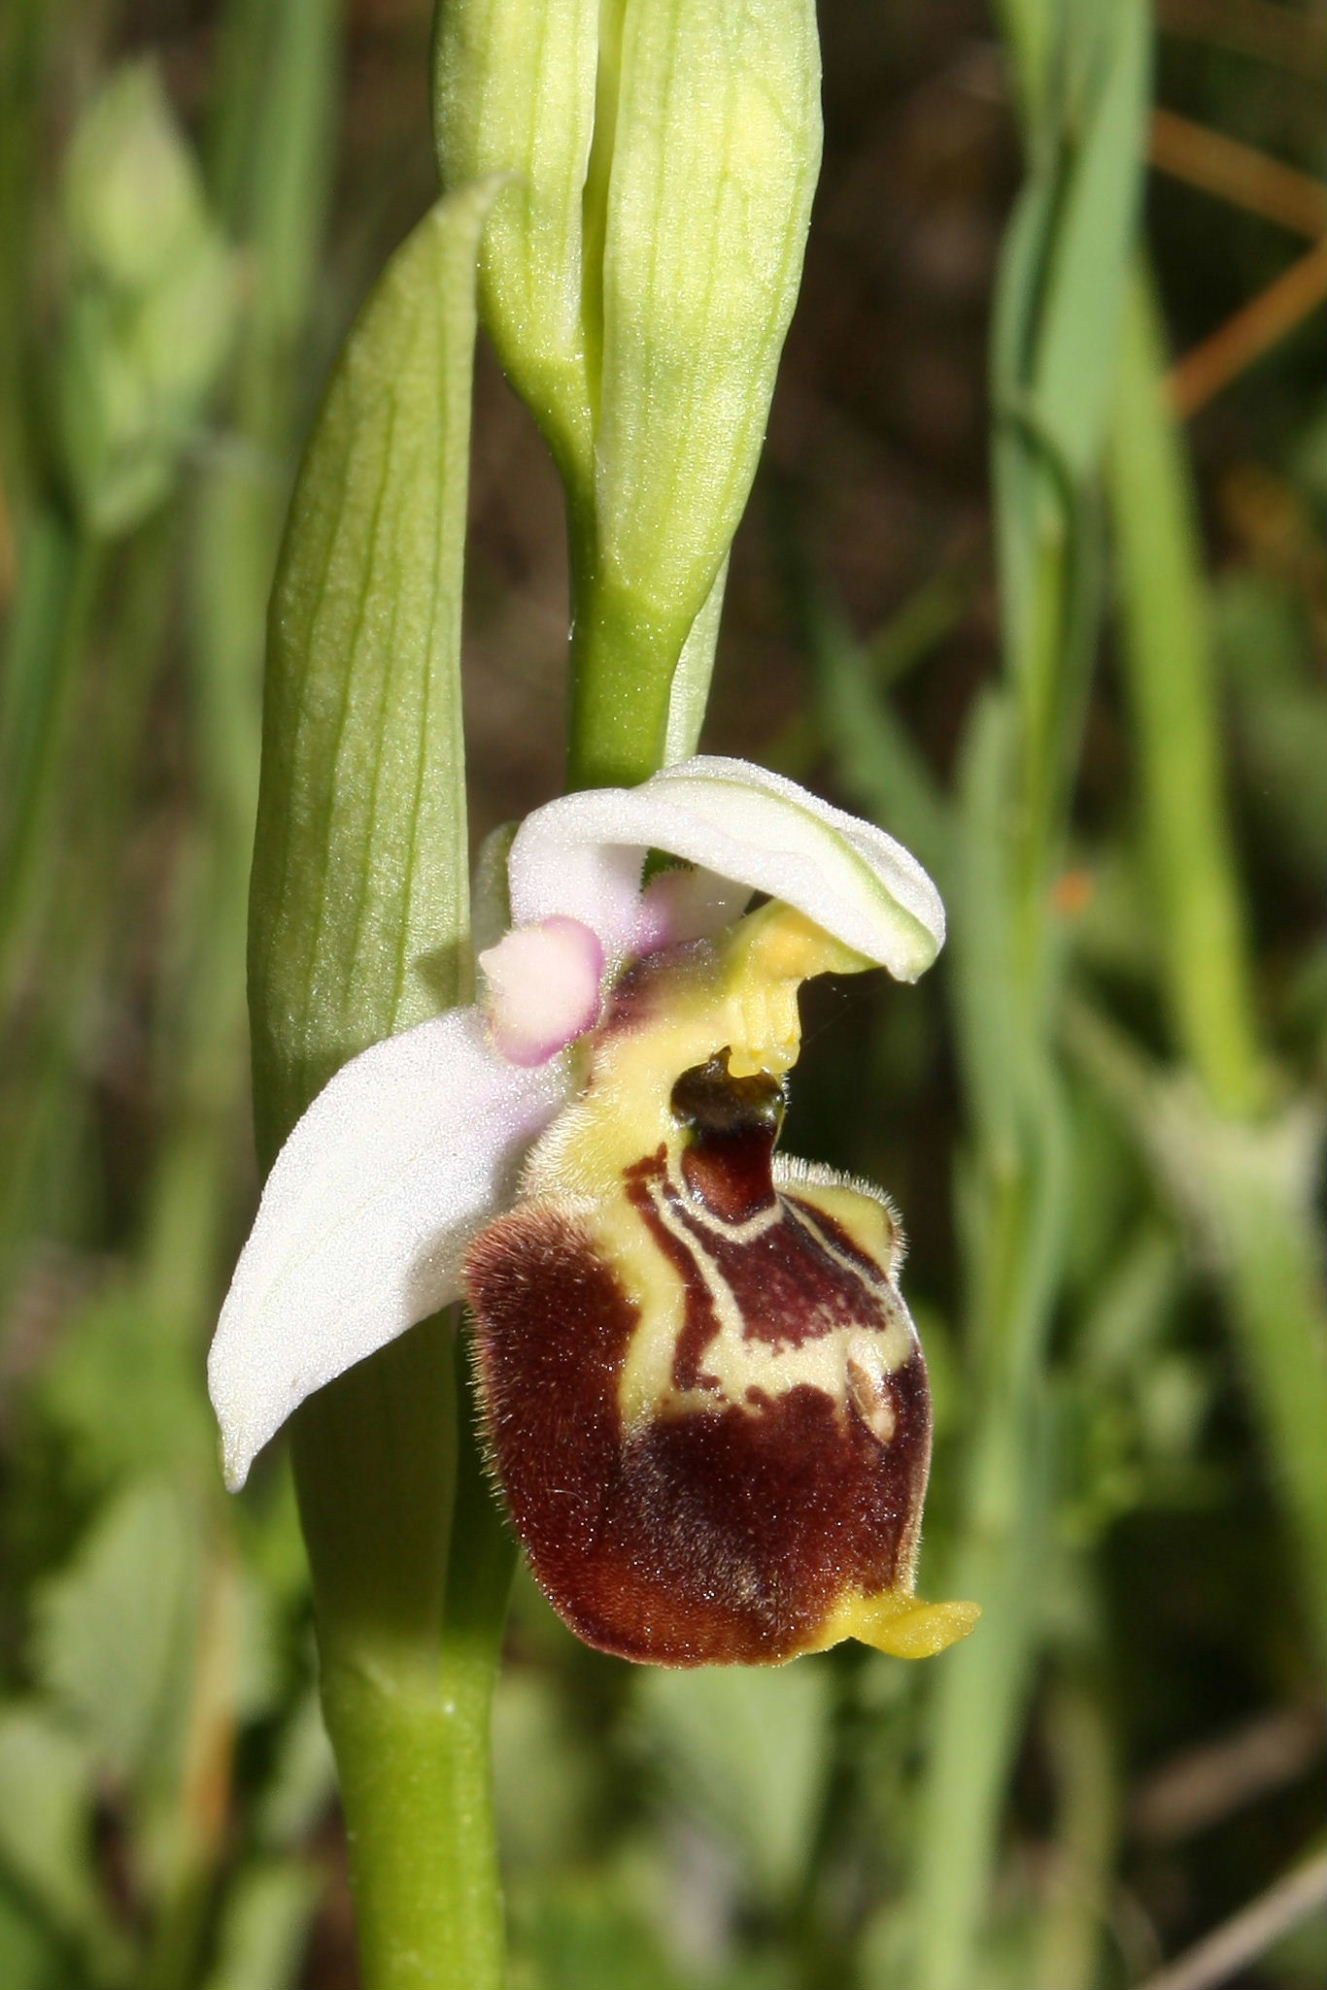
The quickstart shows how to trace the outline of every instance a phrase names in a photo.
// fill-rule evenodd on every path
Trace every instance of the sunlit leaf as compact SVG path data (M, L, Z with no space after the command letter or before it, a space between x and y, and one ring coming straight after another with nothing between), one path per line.
M81 1950L91 1945L109 1958L120 1954L120 1945L110 1932L93 1876L91 1837L96 1774L89 1750L40 1707L25 1705L12 1707L0 1716L0 1870L29 1898L65 1940Z
M311 1918L320 1888L319 1879L309 1865L292 1861L271 1861L243 1869L228 1894L218 1933L218 1960L201 1990L288 1990L301 1964Z
M830 1712L830 1675L826 1665L805 1660L791 1667L763 1670L709 1667L693 1671L650 1670L639 1679L637 1705L646 1735L659 1751L674 1799L742 1855L751 1885L769 1902L785 1899L807 1859L824 1789Z
M191 1661L197 1602L199 1535L179 1497L164 1485L151 1483L133 1487L104 1509L70 1565L46 1582L37 1600L33 1650L38 1676L85 1739L100 1770L121 1784L134 1781L178 1745L182 1695Z

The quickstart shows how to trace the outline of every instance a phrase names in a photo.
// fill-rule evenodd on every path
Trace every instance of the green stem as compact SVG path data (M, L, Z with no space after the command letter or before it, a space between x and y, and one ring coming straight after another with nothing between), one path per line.
M1040 1931L1038 1990L1090 1990L1098 1980L1102 1930L1107 1921L1112 1869L1119 1835L1119 1809L1111 1734L1101 1682L1071 1666L1055 1687L1047 1712L1047 1745L1059 1791L1056 1843L1058 1871Z
M953 975L973 1156L963 1185L969 1328L978 1356L962 1543L944 1587L982 1602L986 1616L977 1636L947 1657L935 1681L934 1741L923 1793L918 1841L916 1990L967 1990L982 1972L981 1939L1000 1851L1001 1809L1045 1620L1039 1601L1050 1519L1047 1413L1041 1380L1069 1231L1069 1151L1053 1028L1064 953L1051 888L1062 859L1093 652L1099 598L1093 472L1098 436L1083 426L1078 395L1060 390L1085 322L1108 305L1108 292L1065 302L1063 271L1099 278L1101 258L1083 247L1107 217L1106 241L1126 236L1134 154L1117 152L1111 197L1090 226L1081 200L1090 137L1059 127L1042 68L1071 54L1074 31L1049 9L1009 5L1004 12L1033 127L1034 170L1005 245L994 339L995 464L1005 683L978 708L967 753L956 874ZM1093 409L1110 352L1102 346L1081 399ZM1122 279L1127 263L1111 254L1104 270Z
M1049 1500L1045 1403L1035 1377L1044 1356L1065 1225L1063 1201L1067 1157L1049 1076L1041 1126L1026 1126L1023 1150L1011 1169L991 1172L984 1189L979 1252L973 1254L981 1289L972 1296L989 1334L978 1424L972 1439L962 1548L947 1574L946 1588L981 1600L985 1613L979 1636L957 1650L935 1681L932 1754L927 1769L919 1836L919 1990L959 1990L973 1981L999 1835L1000 1807L1027 1697L1041 1624L1041 1574L1048 1548Z
M324 1716L335 1751L348 1834L359 1949L368 1990L493 1990L503 1977L503 1922L490 1794L490 1710L514 1554L467 1436L472 1419L456 1369L454 1321L429 1320L307 1402L294 1423L295 1477L314 1587ZM250 232L264 276L262 317L251 326L237 374L237 412L250 452L206 491L196 546L203 695L213 714L212 735L233 736L262 636L257 602L266 591L270 510L280 497L268 456L282 465L289 446L290 376L310 301L326 191L338 8L328 0L280 9L238 0L232 15L231 69L266 78L256 112L235 115L217 131L217 171L226 208ZM214 800L223 814L238 801L222 755ZM283 1122L304 1103L291 1097Z
M502 1982L503 1934L490 1792L489 1713L512 1557L472 1450L457 1456L458 1384L453 1323L441 1316L418 1328L308 1401L295 1422L295 1452L301 1514L317 1596L323 1706L340 1771L366 1986L373 1990L481 1990ZM347 1499L346 1462L354 1459L354 1498Z
M652 617L633 596L604 573L594 514L573 499L569 501L573 615L570 656L571 690L568 766L568 789L638 784L663 765L667 751L672 683L689 633L686 628ZM717 615L707 615L708 601L699 616L700 637L712 647L717 631Z
M0 1016L7 1014L28 959L35 921L51 898L61 853L60 812L71 789L70 755L103 556L99 545L48 506L34 521L22 547L19 593L3 658L4 704L0 716L0 790L5 814L0 822L0 870L6 882L0 918Z
M1164 403L1161 338L1146 279L1139 271L1130 289L1122 343L1120 383L1109 463L1113 516L1121 556L1125 663L1139 754L1146 837L1159 910L1157 929L1177 1040L1216 1106L1239 1117L1256 1112L1267 1100L1268 1072L1256 1036L1246 942L1223 786L1219 710L1208 636L1198 533L1181 440Z
M425 218L387 268L351 335L306 456L274 596L250 954L260 1158L268 1160L328 1073L371 1044L471 997L458 663L476 251L486 206L482 190L460 193ZM421 1323L305 1402L293 1422L295 1477L313 1579L324 1713L338 1763L365 1990L496 1990L502 1981L503 1917L491 1812L489 1718L513 1554L468 1438L472 1420L449 1318Z
M1321 1462L1327 1435L1327 1312L1321 1293L1321 1235L1311 1209L1311 1163L1306 1155L1297 1169L1267 1167L1261 1157L1276 1144L1272 1072L1260 1041L1233 845L1224 797L1218 689L1206 619L1200 543L1181 438L1164 401L1162 343L1146 279L1135 279L1126 326L1111 464L1115 522L1120 544L1126 665L1139 751L1144 819L1158 914L1164 981L1179 1047L1200 1081L1214 1117L1204 1153L1231 1151L1232 1167L1196 1172L1203 1194L1202 1218L1214 1228L1227 1306L1243 1348L1270 1466L1297 1549L1303 1595L1322 1651L1327 1652L1327 1488Z
M1039 1566L1045 1555L1048 1520L1045 1403L1039 1384L1067 1234L1067 1155L1059 1083L1046 1042L1053 956L1046 916L1052 819L1032 803L1051 788L1050 770L1029 765L1030 743L1008 692L978 717L967 776L955 928L955 984L967 1065L974 1152L965 1258L972 1287L967 1304L978 1354L975 1394L979 1406L970 1443L962 1546L946 1576L946 1589L983 1603L981 1633L949 1656L934 1685L933 1744L924 1788L918 1845L918 1990L964 1990L973 1980L999 1839L1000 1810L1041 1628ZM1023 803L1021 834L1004 827Z
M34 250L37 240L39 164L48 106L48 78L59 10L44 0L11 0L0 19L0 237L6 248L0 263L0 471L13 530L21 533L36 510L41 479L37 461L33 393L33 344Z

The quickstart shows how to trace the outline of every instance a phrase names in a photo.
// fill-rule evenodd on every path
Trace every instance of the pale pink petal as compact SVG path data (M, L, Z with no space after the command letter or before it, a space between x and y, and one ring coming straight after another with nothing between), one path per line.
M488 985L484 1005L496 1048L513 1063L530 1068L547 1062L597 1023L602 1005L600 988L604 967L604 950L595 933L576 919L556 915L533 926L516 927L477 958Z
M645 852L656 848L796 907L842 942L905 981L914 980L933 960L944 938L944 911L934 884L914 858L894 839L783 778L744 761L700 756L659 773L637 788L587 791L555 800L528 817L513 842L509 868L513 916L522 925L560 914L579 919L598 933L610 958L630 952L637 914L635 897Z
M519 1069L491 1048L479 1009L456 1009L372 1047L342 1067L300 1120L275 1161L220 1318L209 1361L210 1390L222 1432L227 1483L241 1486L254 1456L306 1396L460 1295L460 1258L475 1233L508 1202L528 1146L566 1100L567 1080L560 1068Z

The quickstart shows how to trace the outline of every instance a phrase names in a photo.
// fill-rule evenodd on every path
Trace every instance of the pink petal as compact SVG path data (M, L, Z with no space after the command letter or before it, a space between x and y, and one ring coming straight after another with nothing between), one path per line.
M604 950L595 933L576 919L556 915L535 925L513 928L497 945L478 955L487 983L486 1011L496 1047L515 1064L528 1068L546 1063L598 1022L601 1006L600 986L604 968Z

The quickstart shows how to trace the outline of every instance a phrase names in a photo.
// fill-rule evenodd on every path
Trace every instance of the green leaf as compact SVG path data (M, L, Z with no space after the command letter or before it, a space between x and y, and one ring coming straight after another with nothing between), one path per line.
M1212 592L1211 607L1214 646L1233 688L1237 706L1235 730L1244 795L1265 826L1266 839L1281 866L1296 866L1308 888L1317 889L1327 866L1327 699L1319 679L1308 603L1285 582L1247 568L1224 576Z
M1062 0L995 0L995 9L1003 37L1014 55L1013 80L1020 93L1020 106L1025 122L1034 124L1049 92L1056 41L1055 10Z
M711 589L684 642L671 682L663 759L667 766L694 755L699 743L709 692L728 573L728 561L726 555Z
M327 1807L335 1788L335 1772L331 1750L315 1690L311 1689L300 1698L286 1722L276 1747L272 1771L254 1810L255 1831L264 1846L275 1849L294 1847L305 1839Z
M37 1379L35 1397L45 1431L59 1446L62 1465L79 1491L158 1472L171 1474L187 1467L211 1474L215 1453L215 1429L199 1389L197 1345L179 1331L181 1320L166 1318L139 1284L112 1282L70 1318L44 1372ZM125 1401L133 1404L132 1418L116 1412Z
M1033 135L1033 166L1016 207L1002 259L993 359L997 391L1036 427L1040 444L1057 458L1071 483L1094 469L1110 408L1119 327L1141 194L1150 75L1149 19L1143 0L1080 0L1076 25L1065 16L1045 22L1044 34L1058 42L1058 66L1076 68L1076 90L1062 89L1039 107L1042 121Z
M529 1667L509 1668L498 1680L493 1712L495 1797L505 1864L509 1872L546 1870L566 1861L573 1850L585 1844L594 1791L594 1765L588 1758L582 1739L567 1718L565 1705L548 1673Z
M696 1978L675 1968L663 1950L657 1929L620 1880L571 1872L545 1888L524 1918L530 1922L527 1940L534 1957L532 1973L516 1980L523 1985L536 1984L539 1990L624 1990L687 1990Z
M664 1766L676 1801L742 1854L751 1886L770 1903L786 1900L806 1866L824 1792L829 1743L831 1670L823 1662L807 1660L778 1669L700 1668L694 1671L651 1670L639 1676L636 1705L645 1732Z
M251 907L251 978L257 1102L264 1148L269 1152L305 1103L346 1057L466 995L467 855L459 662L476 256L492 185L456 194L434 207L388 266L347 343L303 463L271 608L262 783Z
M1327 1479L1321 1465L1327 1450L1327 1312L1322 1293L1320 1232L1314 1206L1324 1132L1324 1111L1317 1100L1295 1099L1257 1120L1223 1114L1191 1074L1162 1071L1111 1024L1083 1003L1071 1013L1071 1042L1084 1067L1138 1139L1189 1231L1199 1258L1218 1276L1239 1341L1251 1390L1262 1424L1268 1468L1299 1551L1301 1590L1321 1650L1327 1650Z
M27 1912L0 1875L0 1980L8 1990L61 1990L62 1980L67 1977L67 1962L60 1949L35 1916Z
M1109 0L1105 10L1096 7L1098 51L1083 121L1055 206L1044 288L1040 303L1033 394L1038 424L1073 476L1081 478L1093 471L1101 450L1117 366L1119 333L1141 191L1150 71L1149 11L1142 0Z
M447 197L418 226L383 274L345 348L303 462L271 608L261 796L251 902L250 985L259 1152L265 1162L317 1088L351 1055L469 995L468 890L459 653L477 252L494 185L482 185ZM456 1500L457 1424L451 1324L435 1318L350 1371L303 1405L294 1427L301 1516L314 1579L323 1702L341 1773L366 1981L385 1982L405 1955L434 1958L473 1985L497 1981L502 1934L487 1799L486 1711L511 1554L485 1487L476 1487L475 1512ZM445 1608L449 1556L466 1571L454 1662Z
M91 1832L95 1790L93 1766L88 1749L55 1722L47 1711L34 1705L12 1707L0 1715L0 1868L69 1943L118 1955L119 1943L108 1928L94 1880L91 1857Z
M908 846L934 875L942 891L947 890L952 866L952 827L937 784L923 756L896 715L867 650L855 640L841 612L828 600L813 593L803 606L804 632L810 644L821 730L835 761L838 779L852 803Z
M131 529L165 496L229 353L238 295L237 265L207 212L199 173L153 65L136 61L115 70L94 99L75 132L64 166L63 206L72 275L60 340L58 382L66 456L80 511L92 533L115 537Z
M1137 744L1146 836L1166 991L1178 1041L1216 1102L1232 1112L1255 1111L1267 1094L1267 1077L1255 1027L1248 939L1225 795L1219 708L1195 497L1182 441L1164 399L1162 339L1148 284L1141 270L1133 276L1123 328L1121 373L1110 457L1112 511L1117 540L1124 660Z
M243 1868L227 1894L218 1935L218 1962L204 1981L203 1990L287 1990L300 1968L311 1918L322 1886L318 1876L309 1866L285 1859Z
M1014 898L1007 822L1014 753L1014 712L1009 695L990 688L977 703L968 727L960 770L960 804L954 827L953 927L950 955L953 997L973 1125L998 1170L1014 1169L1018 1150L1020 1097L1026 1074L1025 1025L1014 961Z
M1060 766L1047 769L1062 784L1068 748L1076 738L1097 611L1097 524L1091 499L1117 371L1119 334L1140 197L1150 64L1147 12L1141 0L1083 0L1055 22L1059 62L1075 70L1073 93L1063 87L1041 106L1032 146L1034 166L1014 213L1001 262L993 344L993 374L998 410L996 465L1000 496L997 521L1007 651L1024 684L1030 731L1056 741Z
M43 1685L84 1738L99 1769L120 1784L134 1784L172 1755L178 1744L196 1620L199 1538L182 1500L163 1484L135 1485L104 1510L70 1566L44 1584L36 1596L32 1662Z

